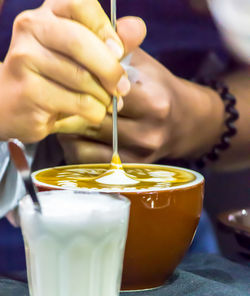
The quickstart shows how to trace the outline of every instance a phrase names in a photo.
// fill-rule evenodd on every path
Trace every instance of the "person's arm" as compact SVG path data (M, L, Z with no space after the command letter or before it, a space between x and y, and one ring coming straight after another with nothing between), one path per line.
M163 157L171 159L185 158L190 160L194 160L206 152L210 152L213 146L220 142L220 138L226 128L225 123L226 116L222 100L218 94L213 90L174 76L162 65L143 51L138 49L134 54L132 64L139 73L138 82L132 85L131 93L124 99L124 107L121 111L118 124L119 128L119 145L121 159L125 162L142 162L149 163L154 162ZM242 70L237 73L226 75L225 80L231 88L231 92L237 97L237 108L240 114L240 118L237 122L238 134L234 138L228 151L222 153L218 163L209 165L219 169L240 169L250 166L249 155L249 106L250 102L249 81L249 72ZM105 162L110 161L112 153L112 118L107 116L99 129L90 126L83 130L83 137L71 135L59 137L65 154L66 159L69 163L96 162Z
M226 75L223 79L229 87L232 94L234 94L237 99L237 103L236 107L239 112L240 116L236 123L236 126L238 131L236 135L232 138L231 145L230 149L222 153L219 162L213 165L218 169L226 169L228 170L248 168L250 167L250 69L240 69L232 73Z
M239 113L239 118L235 123L237 130L237 134L230 139L231 144L230 148L220 153L219 160L214 162L208 162L208 166L220 170L236 170L250 167L250 70L246 68L243 68L227 74L217 79L224 81L229 88L229 91L235 96L237 101L236 108ZM203 128L206 124L201 125L201 129L199 135L197 132L197 139L199 139L200 145L196 143L197 151L191 151L188 153L184 153L183 156L188 156L192 159L204 153L209 152L216 143L220 143L220 138L224 131L226 131L225 119L226 113L225 113L221 98L217 92L208 87L201 87L193 83L189 83L194 90L189 92L192 93L200 88L200 92L196 94L201 97L197 99L197 103L199 102L203 103L202 98L206 92L210 98L211 104L207 109L211 108L210 113L211 113L206 123L207 127L211 127L210 132L207 128ZM195 104L195 100L193 100L191 104Z

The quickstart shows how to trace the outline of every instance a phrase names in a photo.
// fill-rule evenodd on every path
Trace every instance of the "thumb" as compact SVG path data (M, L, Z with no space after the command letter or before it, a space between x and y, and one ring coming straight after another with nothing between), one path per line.
M118 20L117 23L117 32L120 38L123 43L125 52L125 56L136 48L140 46L140 45L143 41L146 35L146 30L147 32L146 26L144 22L141 18L129 16L128 17L124 17Z

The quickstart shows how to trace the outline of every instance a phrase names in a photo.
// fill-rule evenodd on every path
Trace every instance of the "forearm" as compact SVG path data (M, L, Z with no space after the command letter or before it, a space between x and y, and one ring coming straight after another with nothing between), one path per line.
M225 111L225 107L221 97L217 92L210 87L206 87L181 79L182 86L176 84L177 94L181 99L178 103L185 111L181 118L181 126L174 132L183 131L179 136L179 144L174 146L175 148L173 158L186 158L194 160L211 151L213 147L221 142L221 136L227 129L225 122L228 114ZM210 162L206 165L218 170L233 170L242 169L250 167L250 70L242 69L236 72L228 74L221 78L229 88L229 91L236 97L237 101L236 109L239 113L240 117L235 123L237 130L237 134L231 138L231 146L225 151L221 151L219 159L215 162ZM178 107L176 110L181 109Z
M238 170L250 167L250 71L242 69L232 73L224 75L221 79L229 87L229 91L235 96L237 101L236 108L239 113L239 118L235 123L237 130L237 134L230 139L231 145L227 150L221 152L218 160L214 162L209 162L209 166L217 170ZM204 106L210 106L211 110L205 113L203 127L205 128L200 127L200 135L203 145L199 146L200 154L210 152L213 146L221 141L221 136L227 129L225 123L227 114L224 110L223 104L219 94L210 88L206 87L203 89L204 97L209 97L208 101L210 104L205 105L206 100L204 98ZM204 143L206 146L206 152L205 149Z

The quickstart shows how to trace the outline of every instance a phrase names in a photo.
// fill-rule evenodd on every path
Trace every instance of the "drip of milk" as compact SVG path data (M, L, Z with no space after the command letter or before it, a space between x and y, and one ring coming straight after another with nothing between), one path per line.
M138 183L140 182L136 180L131 177L127 174L125 172L123 169L115 169L111 170L108 170L107 172L96 179L96 182L106 185L133 185Z
M94 180L97 182L106 185L133 185L138 183L140 182L136 180L131 176L124 171L119 155L116 153L114 153L112 159L110 169L108 170L103 174L99 176Z
M128 224L129 210L129 201L122 199L116 199L108 195L79 193L71 191L53 191L38 194L42 209L42 216L34 210L31 199L27 197L20 202L20 214L22 231L24 239L27 263L29 286L32 295L39 296L68 296L75 295L98 296L118 296L120 287L121 271Z
M117 97L113 95L113 112L112 116L113 124L113 154L110 169L101 176L96 179L96 181L102 184L107 185L133 185L139 182L137 181L132 178L127 174L124 172L118 152L118 126L117 103ZM114 29L115 30L116 30L117 18L117 4L116 0L111 0L110 4L111 8L111 23ZM127 61L123 61L126 63L124 64L129 63L130 56L129 58L128 56Z

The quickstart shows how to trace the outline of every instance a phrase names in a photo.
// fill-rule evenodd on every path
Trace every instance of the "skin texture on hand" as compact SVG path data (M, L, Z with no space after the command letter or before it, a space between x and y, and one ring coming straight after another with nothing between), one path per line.
M0 82L1 86L0 95L1 108L0 113L0 140L6 140L11 137L17 138L25 143L31 143L42 139L50 133L60 131L60 124L57 124L58 120L67 119L73 116L79 116L89 123L100 124L104 118L111 101L111 94L126 95L130 88L130 84L119 61L125 53L125 50L130 50L139 45L145 36L145 26L140 19L134 18L135 27L144 27L144 35L123 47L123 43L113 29L108 18L102 9L98 1L87 0L83 1L69 0L48 0L39 8L34 10L21 13L15 20L10 48L4 62L0 66Z
M131 91L124 99L124 106L119 115L118 125L119 139L119 152L123 162L143 162L150 163L166 156L170 158L189 157L195 157L210 149L217 140L222 132L224 119L223 104L217 94L208 88L194 84L176 77L163 66L147 54L138 48L133 55L132 64L139 72L138 82L132 85ZM63 135L59 136L66 158L69 163L109 162L112 154L112 117L107 115L100 127L90 126L80 135Z
M132 63L140 73L139 80L133 85L130 93L124 100L124 106L119 115L118 125L119 129L119 152L123 162L149 163L154 162L164 156L173 159L182 158L193 159L210 151L214 145L220 143L220 137L226 129L225 123L226 117L222 100L218 94L208 87L201 86L176 77L146 53L138 49L134 53ZM238 170L250 167L250 118L249 114L250 106L250 70L242 69L221 77L229 87L230 91L237 97L237 109L241 117L235 122L238 133L232 139L231 147L222 153L218 162L208 164L212 168L218 170L225 170L229 171ZM59 139L64 151L65 157L68 163L82 163L109 162L112 155L112 120L110 116L106 116L103 123L99 127L88 126L81 135L60 135Z

